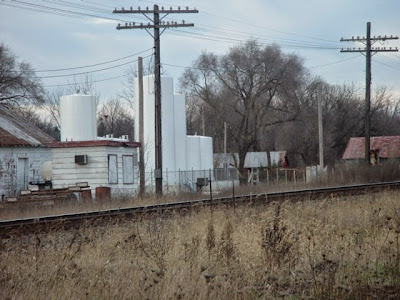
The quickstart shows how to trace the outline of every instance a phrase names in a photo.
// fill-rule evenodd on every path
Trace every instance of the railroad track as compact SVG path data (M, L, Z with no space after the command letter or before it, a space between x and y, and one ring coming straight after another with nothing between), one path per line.
M400 189L400 181L366 184L352 185L298 190L294 191L241 195L237 195L229 197L212 198L188 201L184 201L161 204L150 205L102 210L80 213L76 213L28 218L0 221L0 237L8 236L13 233L18 234L26 234L36 232L51 231L49 230L76 228L86 222L99 220L103 222L112 220L112 219L137 217L143 215L147 215L156 214L161 215L173 211L180 211L198 207L225 205L258 204L267 204L273 202L286 200L295 201L315 200L323 198L365 194L387 190L396 190Z

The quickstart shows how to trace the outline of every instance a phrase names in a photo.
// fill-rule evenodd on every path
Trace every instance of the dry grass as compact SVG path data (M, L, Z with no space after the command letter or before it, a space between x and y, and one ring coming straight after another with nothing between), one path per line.
M166 218L153 217L134 221L124 221L106 226L88 226L77 231L58 232L3 239L0 245L0 299L234 299L345 299L400 298L400 216L399 191L343 199L326 199L320 202L292 203L277 203L268 207L263 206L232 208L196 209L183 215L173 214Z

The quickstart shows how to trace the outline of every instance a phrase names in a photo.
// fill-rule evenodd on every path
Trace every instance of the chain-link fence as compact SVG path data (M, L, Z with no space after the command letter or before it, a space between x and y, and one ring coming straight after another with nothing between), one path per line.
M217 187L223 186L225 182L231 182L239 179L239 175L237 169L226 168L221 169L198 170L172 171L168 171L163 172L162 176L163 180L163 184L166 191L172 190L194 192L203 186L208 185L210 181ZM154 172L145 172L146 188L153 190L155 189L155 179Z

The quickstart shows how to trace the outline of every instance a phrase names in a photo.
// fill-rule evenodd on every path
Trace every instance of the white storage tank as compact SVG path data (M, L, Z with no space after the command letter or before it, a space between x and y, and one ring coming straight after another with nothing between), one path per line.
M175 171L175 123L174 106L173 83L173 77L161 77L162 101L161 105L162 123L162 157L163 171ZM153 75L143 76L143 106L144 126L143 130L144 136L144 146L146 165L146 171L149 172L155 168L155 112L154 79ZM138 142L139 136L139 121L138 88L138 81L135 77L135 138Z
M204 170L208 170L213 169L213 150L212 139L211 137L201 136L200 139L200 145L201 165L201 169Z
M200 136L187 136L186 141L187 139L187 169L190 170L201 170L201 164L200 143Z
M95 97L90 95L76 94L63 96L60 99L60 110L61 142L72 141L83 141L96 140L97 136L96 107Z
M185 96L180 94L174 94L174 115L175 137L175 171L180 171L187 170L187 161L186 130L186 121L185 100Z

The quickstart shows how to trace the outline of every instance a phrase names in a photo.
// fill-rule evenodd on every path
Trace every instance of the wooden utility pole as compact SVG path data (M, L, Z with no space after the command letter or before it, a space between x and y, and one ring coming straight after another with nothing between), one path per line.
M142 57L139 57L138 60L138 99L139 103L138 107L139 111L138 113L139 123L139 141L141 144L139 151L139 158L140 164L139 163L140 184L140 195L142 198L145 194L145 172L144 149L144 135L143 104L143 66Z
M154 38L154 59L155 57L154 74L155 112L155 169L154 171L156 183L156 192L158 195L162 195L162 133L161 116L162 112L161 103L161 83L160 66L161 68L160 59L160 36L166 28L189 27L193 27L194 23L186 23L183 21L179 23L175 21L170 21L166 22L161 20L170 14L193 13L198 13L197 9L190 10L187 6L185 10L178 7L178 9L164 9L163 6L160 10L158 5L155 4L152 9L147 8L142 10L139 6L137 10L131 7L128 9L114 10L113 13L122 14L142 14L152 22L145 25L144 23L136 24L135 22L125 23L125 25L118 24L117 30L128 29L144 29ZM153 34L148 30L153 28ZM148 15L153 15L152 20ZM164 29L160 34L160 28ZM164 15L160 18L160 14Z
M379 47L375 48L371 46L377 41L382 41L398 39L400 38L396 36L380 36L382 35L371 37L371 23L367 21L366 37L362 37L358 36L355 39L354 35L351 39L345 39L341 38L340 42L359 42L363 43L367 46L362 49L351 48L341 49L340 53L341 52L358 52L364 54L365 52L366 60L366 79L365 102L365 160L368 165L370 164L370 109L371 87L371 62L372 52L375 54L379 52L398 52L397 46L396 48Z
M318 108L318 121L319 141L319 164L320 170L319 170L322 174L324 167L324 153L323 134L323 127L322 108L322 86L319 86L317 94Z

